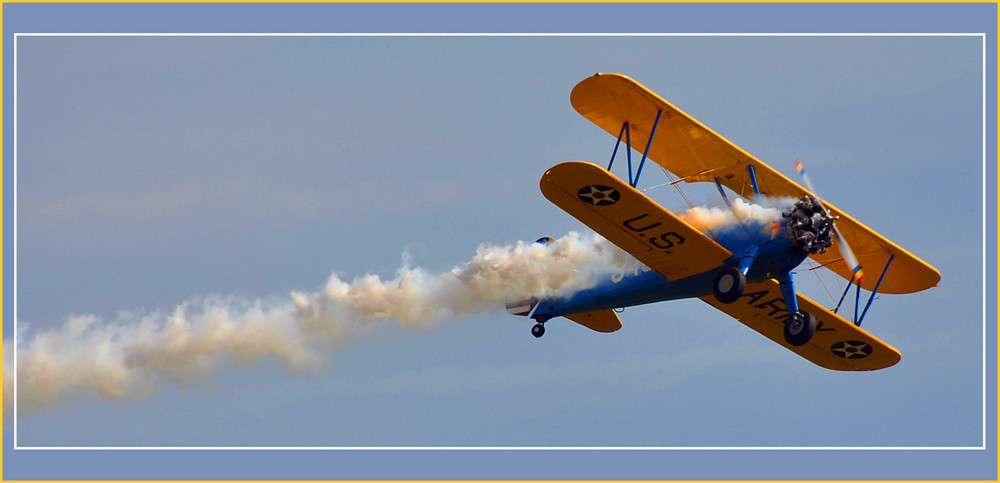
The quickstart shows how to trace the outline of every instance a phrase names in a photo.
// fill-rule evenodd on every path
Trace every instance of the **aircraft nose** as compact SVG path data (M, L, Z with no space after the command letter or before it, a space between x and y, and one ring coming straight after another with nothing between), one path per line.
M818 202L810 196L805 196L796 202L792 209L784 215L785 224L791 232L791 237L795 242L799 250L805 255L825 252L827 248L831 246L833 241L831 228L833 221L821 208Z

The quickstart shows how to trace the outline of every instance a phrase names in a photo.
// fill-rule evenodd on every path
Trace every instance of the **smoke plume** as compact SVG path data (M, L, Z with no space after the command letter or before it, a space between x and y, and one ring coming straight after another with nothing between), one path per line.
M111 321L95 315L68 316L60 328L35 332L20 321L17 345L17 410L30 411L89 393L112 399L131 399L149 396L163 383L188 384L206 380L220 366L233 363L247 364L269 356L291 371L320 368L332 349L345 343L373 321L391 321L404 327L429 328L460 315L488 311L504 301L563 296L593 286L602 274L635 268L636 260L599 236L585 237L572 233L548 244L520 243L505 246L481 245L470 260L443 273L432 273L409 264L408 255L392 281L370 273L347 282L334 273L323 288L312 293L294 292L281 300L250 300L234 296L204 296L189 299L173 309L143 313L121 312ZM766 224L777 220L793 200L759 199L753 204L737 199L732 209L703 207L692 208L680 216L699 229L718 229L751 219ZM15 341L3 340L3 381L5 416L13 409Z
M772 198L760 196L749 202L741 198L734 199L731 210L728 206L722 207L694 207L679 215L684 220L699 230L724 229L731 226L736 226L741 220L745 223L754 222L761 224L767 224L782 220L782 212L789 210L794 205L795 199L791 198Z
M585 237L572 233L549 244L521 243L505 246L481 245L469 261L441 274L410 266L404 253L404 263L392 281L369 274L347 282L334 273L322 289L311 293L294 292L282 301L247 300L239 297L206 296L189 299L172 310L143 313L121 312L111 321L95 315L70 316L60 328L36 332L20 323L17 346L17 411L32 411L63 400L92 393L107 398L127 399L147 397L162 383L186 384L205 380L220 366L232 363L250 363L269 356L291 370L318 369L332 349L345 342L371 322L387 320L408 327L428 328L460 315L483 312L506 300L566 295L593 285L598 276L635 261L601 237ZM14 341L3 340L4 409L7 414L13 406L14 382Z

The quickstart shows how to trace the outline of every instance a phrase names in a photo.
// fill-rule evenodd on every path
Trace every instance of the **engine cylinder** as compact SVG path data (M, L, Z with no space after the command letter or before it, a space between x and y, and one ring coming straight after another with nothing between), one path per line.
M822 253L833 244L833 234L831 228L834 221L831 217L827 215L816 198L811 196L804 196L795 202L792 208L782 214L792 238L796 243L796 249L803 255Z

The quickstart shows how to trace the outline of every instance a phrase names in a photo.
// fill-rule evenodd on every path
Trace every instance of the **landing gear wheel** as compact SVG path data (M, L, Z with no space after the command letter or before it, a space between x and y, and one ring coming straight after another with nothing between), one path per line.
M716 276L713 284L713 288L715 296L719 302L727 304L734 302L743 294L746 286L746 279L744 274L737 267L724 267Z
M814 334L817 326L816 318L810 312L796 311L787 321L784 328L784 336L786 341L793 346L800 346L808 342Z
M531 332L533 336L537 338L540 338L544 335L545 331L544 325L542 323L538 323L532 327Z

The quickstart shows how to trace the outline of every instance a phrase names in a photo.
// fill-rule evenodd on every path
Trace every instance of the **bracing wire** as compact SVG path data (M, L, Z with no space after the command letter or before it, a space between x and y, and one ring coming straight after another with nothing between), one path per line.
M819 269L825 267L825 265L816 265L811 258L806 258L810 266L809 271L814 272L824 289L830 297L833 305L836 305L838 299L829 290L819 273ZM838 293L843 293L844 289L842 285L840 276L836 276L835 279ZM849 303L845 303L843 306L844 310L847 311L847 315L851 315L852 320L855 315L851 308Z
M665 168L663 166L659 166L670 182L656 186L659 187L670 185L674 186L687 205L689 209L695 209L694 205L681 187L678 180ZM709 235L716 243L720 243L718 238L710 228L705 228Z
M832 303L836 305L836 298L831 292L816 269L821 267L814 263L811 258L805 258L809 265L809 270L815 274L817 279L830 298Z
M661 169L670 181L668 184L673 185L684 200L690 209L692 209L695 207L679 185L679 181L664 167L660 166Z

